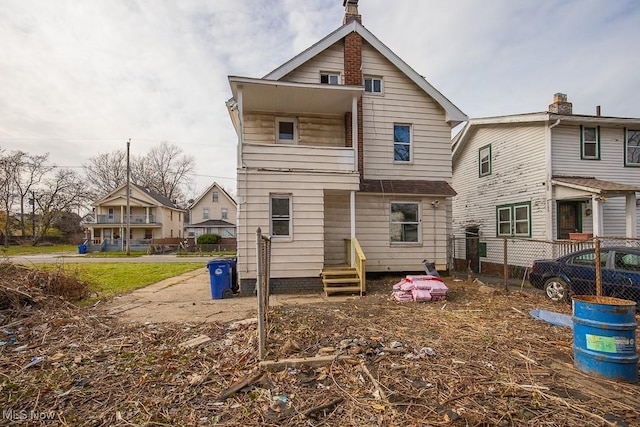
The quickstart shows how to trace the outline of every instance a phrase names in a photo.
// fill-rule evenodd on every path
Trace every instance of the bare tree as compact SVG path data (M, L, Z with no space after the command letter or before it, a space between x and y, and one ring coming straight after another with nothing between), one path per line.
M88 163L84 165L84 169L86 182L89 186L92 199L97 199L112 191L120 186L125 184L126 180L126 150L122 149L107 153L103 153L89 159Z
M19 163L19 169L13 178L15 182L15 188L19 199L20 215L20 227L23 237L26 236L25 215L25 201L29 196L29 194L36 185L40 183L44 176L52 170L54 166L49 166L45 164L48 160L49 154L39 155L32 155L19 151L15 153L16 159ZM33 230L34 241L35 239L35 230ZM35 197L33 197L33 203L35 203Z
M39 242L43 240L53 225L68 212L72 212L86 202L88 195L86 184L82 178L74 171L67 169L61 169L56 171L55 175L45 183L39 191L38 204L40 219L40 225L36 241Z
M12 223L12 211L16 204L19 198L16 186L16 177L20 174L21 160L24 153L17 151L6 154L0 150L0 203L2 207L3 214L5 215L3 227L4 243L5 248L9 246L11 234L13 230Z
M185 196L184 189L191 183L191 174L195 168L195 160L192 156L184 154L178 146L163 142L151 149L147 154L140 156L133 156L130 163L131 171L131 182L144 187L149 188L171 200L182 201ZM126 150L118 150L114 152L101 154L90 159L88 164L84 167L87 181L92 190L92 198L97 198L125 184L126 180Z
M149 170L152 174L151 184L150 187L159 193L171 200L178 200L184 198L182 187L188 185L191 179L190 175L193 171L195 167L195 160L193 156L184 154L182 150L175 145L171 145L166 142L162 142L159 146L152 148L145 158Z

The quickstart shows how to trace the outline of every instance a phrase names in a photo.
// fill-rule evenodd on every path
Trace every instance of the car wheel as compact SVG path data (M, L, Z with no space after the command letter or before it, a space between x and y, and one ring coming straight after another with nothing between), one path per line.
M565 281L559 278L555 277L546 281L544 287L544 291L547 297L553 301L559 302L560 301L567 301L569 293L569 288Z

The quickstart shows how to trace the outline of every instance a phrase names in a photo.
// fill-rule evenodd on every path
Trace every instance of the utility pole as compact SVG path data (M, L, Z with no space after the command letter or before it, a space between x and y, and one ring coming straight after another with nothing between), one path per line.
M130 227L130 168L130 148L131 138L127 142L127 153L126 160L127 164L126 179L126 232L126 256L130 255L130 236L131 232Z

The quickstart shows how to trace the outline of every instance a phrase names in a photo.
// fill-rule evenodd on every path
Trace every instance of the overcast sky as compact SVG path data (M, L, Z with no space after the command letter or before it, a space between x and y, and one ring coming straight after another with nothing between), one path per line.
M91 156L125 147L130 137L132 154L143 154L163 140L177 145L197 159L195 191L202 191L214 181L235 191L235 156L237 139L224 103L231 96L227 75L261 77L340 26L344 12L341 0L73 0L0 0L0 148L40 154L48 152L53 163L67 167L81 167ZM360 0L359 9L366 27L471 118L546 110L556 92L567 93L576 114L594 114L596 105L602 105L602 115L640 117L640 3L636 0Z

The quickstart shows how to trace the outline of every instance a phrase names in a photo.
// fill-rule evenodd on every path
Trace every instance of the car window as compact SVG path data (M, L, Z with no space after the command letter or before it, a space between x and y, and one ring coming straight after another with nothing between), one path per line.
M616 252L615 261L615 268L623 270L640 272L640 255L634 253Z
M595 252L587 252L575 256L571 259L569 263L579 265L595 267ZM608 256L608 251L600 251L600 264L602 268L606 268Z

